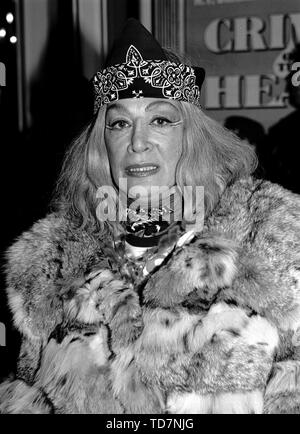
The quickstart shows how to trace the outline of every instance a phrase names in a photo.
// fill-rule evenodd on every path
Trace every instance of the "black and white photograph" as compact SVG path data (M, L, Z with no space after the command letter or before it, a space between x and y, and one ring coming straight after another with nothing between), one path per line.
M200 430L199 414L300 414L300 1L294 0L0 0L0 124L2 204L0 245L0 414L105 414L98 429L134 431Z

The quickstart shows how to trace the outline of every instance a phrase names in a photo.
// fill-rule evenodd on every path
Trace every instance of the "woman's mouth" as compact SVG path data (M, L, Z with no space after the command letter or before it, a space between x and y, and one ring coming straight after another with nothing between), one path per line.
M161 169L158 165L154 164L144 163L146 164L138 164L127 166L125 169L127 175L135 177L145 177L150 176L156 173Z

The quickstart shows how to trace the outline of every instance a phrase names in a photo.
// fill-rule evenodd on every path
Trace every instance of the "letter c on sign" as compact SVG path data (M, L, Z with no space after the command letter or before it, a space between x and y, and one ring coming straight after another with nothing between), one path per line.
M226 45L222 46L221 42L222 38L222 27L225 27L230 33L232 30L232 22L228 19L216 19L209 24L205 30L204 35L204 40L207 48L211 51L215 53L221 53L228 52L232 51L233 47L233 42L231 38Z

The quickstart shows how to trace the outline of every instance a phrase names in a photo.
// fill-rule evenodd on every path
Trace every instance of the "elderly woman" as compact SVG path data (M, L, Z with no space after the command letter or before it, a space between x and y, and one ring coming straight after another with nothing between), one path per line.
M15 324L23 338L16 379L4 382L0 388L0 410L5 413L294 413L300 411L300 353L299 349L300 305L300 280L299 197L274 184L250 178L257 161L251 149L230 132L206 116L198 102L205 71L181 63L171 54L163 50L149 32L135 20L130 20L114 46L105 69L95 75L95 117L71 146L66 157L58 185L55 211L37 223L14 243L7 253L7 293Z

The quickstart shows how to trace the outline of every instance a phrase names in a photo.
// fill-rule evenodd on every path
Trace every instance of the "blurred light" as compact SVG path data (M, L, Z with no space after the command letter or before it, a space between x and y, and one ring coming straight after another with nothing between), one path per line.
M12 23L14 21L14 17L12 13L8 13L6 16L6 20L8 23Z
M6 36L6 30L2 28L1 30L0 28L0 37L2 38Z
M10 38L10 42L14 44L18 41L17 40L16 36L11 36Z

